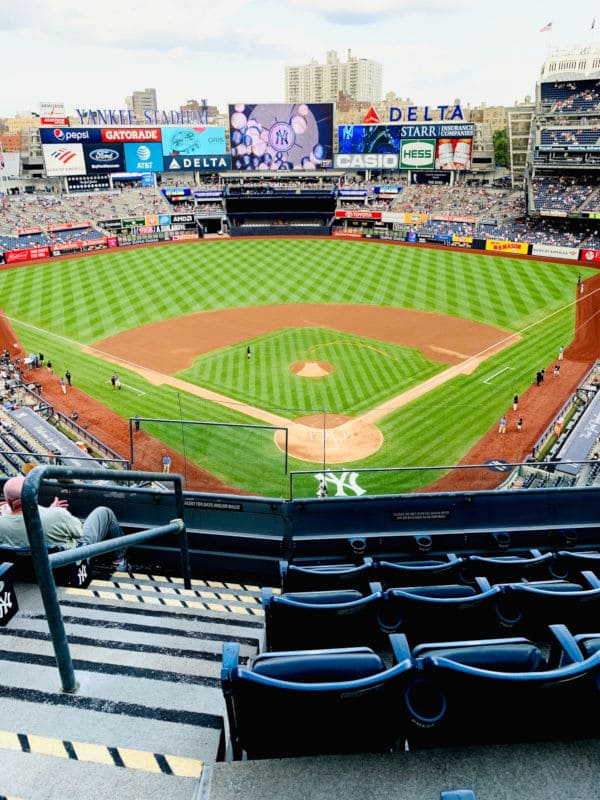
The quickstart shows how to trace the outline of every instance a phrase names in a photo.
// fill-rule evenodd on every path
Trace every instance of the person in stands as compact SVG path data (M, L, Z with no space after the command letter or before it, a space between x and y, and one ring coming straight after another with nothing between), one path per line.
M122 536L123 533L112 510L103 506L96 507L82 522L68 511L66 501L55 498L50 507L38 506L44 537L48 545L53 545L68 549L87 545ZM21 496L25 477L17 476L8 479L3 487L5 503L0 509L0 544L18 547L30 547L21 504ZM115 551L113 565L114 569L122 571L129 568L125 557L126 550L122 548Z

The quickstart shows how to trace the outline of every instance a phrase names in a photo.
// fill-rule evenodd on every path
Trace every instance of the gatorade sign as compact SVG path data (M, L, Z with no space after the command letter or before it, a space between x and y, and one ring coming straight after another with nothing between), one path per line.
M435 164L435 155L436 139L402 140L400 151L400 169L433 169Z

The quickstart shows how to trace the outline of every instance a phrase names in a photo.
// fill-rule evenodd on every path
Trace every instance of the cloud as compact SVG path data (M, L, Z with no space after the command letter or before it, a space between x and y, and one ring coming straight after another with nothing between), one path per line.
M326 8L327 4L320 0L288 0L289 5L316 14L332 24L343 26L374 25L383 23L387 20L414 15L425 16L444 14L457 14L471 9L475 4L470 0L455 0L451 4L444 0L372 0L347 0L334 8Z

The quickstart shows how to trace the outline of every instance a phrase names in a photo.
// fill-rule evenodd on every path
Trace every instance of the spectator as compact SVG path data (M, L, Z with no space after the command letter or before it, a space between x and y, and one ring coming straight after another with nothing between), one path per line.
M87 517L83 523L66 509L66 502L56 498L49 507L38 506L44 537L48 545L55 545L67 549L93 544L104 540L120 537L123 533L112 510L102 506L95 508ZM22 511L21 502L22 489L25 479L21 475L7 480L4 487L5 504L0 515L0 544L19 547L30 547ZM114 554L113 568L124 571L128 567L125 557L125 549L120 548Z

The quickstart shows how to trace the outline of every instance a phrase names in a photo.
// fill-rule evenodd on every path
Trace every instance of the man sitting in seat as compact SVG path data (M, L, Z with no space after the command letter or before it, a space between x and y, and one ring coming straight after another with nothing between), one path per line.
M68 549L88 545L124 535L112 510L103 506L96 507L82 523L67 510L65 501L56 498L49 507L38 506L44 536L48 545L53 545ZM18 547L30 547L21 506L21 495L25 477L17 476L7 480L4 486L4 496L6 503L1 507L0 522L0 544ZM125 549L119 549L114 554L113 567L118 570L126 570L128 566L125 557Z

